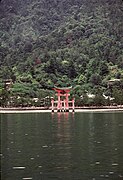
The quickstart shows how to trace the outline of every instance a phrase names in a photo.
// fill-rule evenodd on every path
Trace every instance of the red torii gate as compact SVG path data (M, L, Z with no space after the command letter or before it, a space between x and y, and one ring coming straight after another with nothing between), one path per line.
M69 102L69 98L70 94L69 93L72 87L65 87L61 88L57 87L54 87L53 90L54 90L58 93L56 94L58 98L58 100L56 101L54 101L54 98L51 98L52 110L53 113L55 108L55 102L57 105L57 110L58 112L62 111L69 112L69 108L72 108L73 112L75 107L74 106L74 97L71 102L70 100ZM61 98L61 97L65 97L63 101ZM69 106L69 103L72 103L72 106Z

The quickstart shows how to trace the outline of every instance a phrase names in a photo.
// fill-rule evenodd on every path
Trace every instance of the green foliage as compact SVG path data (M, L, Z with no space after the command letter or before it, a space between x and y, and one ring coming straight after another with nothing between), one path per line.
M10 92L4 89L1 89L0 92L0 106L7 107L9 98L10 98Z
M90 84L91 82L93 86L96 85L100 85L101 83L101 76L100 75L96 73L97 74L92 74L90 78Z
M119 90L117 89L113 89L113 91L112 96L113 96L115 100L113 101L117 104L122 105L123 103L123 89Z
M93 101L93 104L97 106L106 105L106 103L105 105L106 101L102 95L102 94L99 93L98 95L97 93Z
M11 91L14 96L18 95L30 98L39 96L41 89L52 89L55 84L62 87L72 85L74 88L72 94L76 94L79 100L81 94L86 91L93 92L95 87L100 87L104 93L108 91L108 80L114 78L122 80L123 74L123 20L122 22L123 16L122 10L123 6L121 0L114 1L114 0L107 1L73 0L75 1L65 0L60 1L56 0L34 0L17 0L19 1L12 0L0 1L0 43L0 88L3 88L2 79L13 79L13 86ZM86 100L86 104L92 104L92 100ZM120 91L123 87L119 85L118 87ZM43 92L40 96L44 97ZM102 97L97 97L98 99Z

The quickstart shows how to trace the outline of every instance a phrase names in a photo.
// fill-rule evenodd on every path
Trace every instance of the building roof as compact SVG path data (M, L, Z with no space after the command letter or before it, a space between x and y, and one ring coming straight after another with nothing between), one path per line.
M113 79L109 80L109 82L111 82L122 81L119 79Z

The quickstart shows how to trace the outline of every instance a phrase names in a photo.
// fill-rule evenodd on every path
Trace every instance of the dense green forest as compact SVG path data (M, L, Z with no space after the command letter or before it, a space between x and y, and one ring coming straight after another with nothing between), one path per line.
M50 103L44 99L49 96L54 96L52 89L54 85L62 87L67 86L72 86L71 97L75 95L76 105L109 105L112 103L119 104L123 104L123 0L1 0L0 3L0 105L5 106L9 105L14 106L19 106L23 104L28 105L34 105L38 106ZM5 87L3 81L7 79L12 79L13 83L9 91ZM95 99L88 99L87 92L95 95ZM32 100L38 97L38 102ZM107 95L108 99L103 97ZM111 97L114 100L111 102Z

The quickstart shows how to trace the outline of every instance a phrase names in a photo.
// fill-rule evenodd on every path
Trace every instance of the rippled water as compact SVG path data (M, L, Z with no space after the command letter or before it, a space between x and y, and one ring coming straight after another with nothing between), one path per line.
M116 180L123 179L123 112L115 113L96 113L92 112L88 113L69 113L42 113L20 114L0 114L2 134L1 132L2 143L1 154L0 154L2 162L2 180L21 180L25 179L42 180L87 180L103 180L107 179Z

